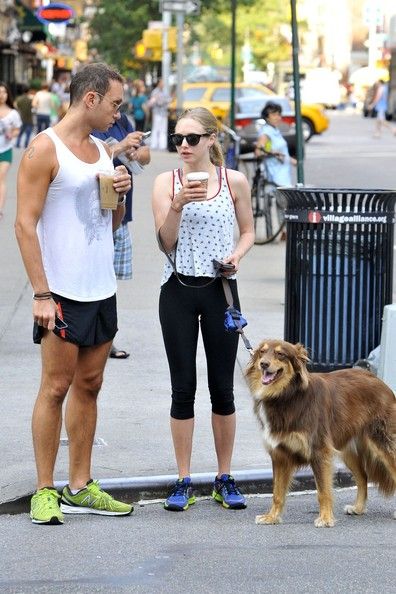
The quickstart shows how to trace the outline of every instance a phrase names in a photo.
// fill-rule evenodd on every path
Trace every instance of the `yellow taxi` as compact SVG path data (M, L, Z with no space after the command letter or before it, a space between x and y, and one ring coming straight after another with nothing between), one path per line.
M225 120L229 114L231 94L231 84L228 82L197 82L183 84L183 108L186 109L200 106L208 108L219 120ZM329 125L329 121L325 114L323 106L315 104L302 104L301 108L301 112L303 124L303 132L305 140L308 140L312 135L321 133L327 129ZM248 83L236 83L235 88L235 98L256 98L262 96L268 98L268 95L276 95L271 89L262 84ZM176 100L174 99L170 106L170 118L173 119L176 107Z

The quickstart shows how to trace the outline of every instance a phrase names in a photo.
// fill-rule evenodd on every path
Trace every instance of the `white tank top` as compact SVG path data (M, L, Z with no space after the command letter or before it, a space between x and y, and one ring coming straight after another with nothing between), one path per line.
M176 269L180 274L198 277L215 277L215 271L212 261L214 259L221 260L233 253L235 244L234 239L235 215L234 203L228 181L226 169L222 167L218 168L219 184L217 193L206 201L190 203L183 208L176 251ZM173 173L173 197L179 192L182 186L181 170L175 169ZM165 264L162 285L166 282L174 271L168 260ZM169 254L174 261L175 255L174 250Z
M54 143L59 167L58 173L49 186L45 204L37 229L41 248L44 268L51 291L72 300L88 302L105 299L116 293L116 281L113 262L114 250L112 232L112 211L100 209L97 172L108 169L111 164L108 154L100 141L92 136L90 138L98 148L99 158L94 164L86 163L77 158L58 137L51 127L43 132L49 136Z

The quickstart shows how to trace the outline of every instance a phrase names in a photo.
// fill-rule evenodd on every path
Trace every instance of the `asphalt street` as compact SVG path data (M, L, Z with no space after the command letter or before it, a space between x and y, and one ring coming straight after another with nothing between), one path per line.
M361 517L343 515L343 506L350 502L355 492L348 489L335 493L336 526L330 529L316 529L313 523L317 513L316 496L310 493L289 495L282 525L275 526L256 526L253 519L269 507L269 498L256 496L248 498L248 509L240 511L225 510L211 500L200 500L184 514L165 512L160 503L153 503L137 508L132 517L108 518L94 516L69 516L64 526L42 527L31 524L24 515L0 517L0 593L5 594L133 593L162 594L185 592L204 594L239 592L249 594L376 594L380 592L395 593L396 571L395 521L391 519L392 504L378 496L375 489L370 489L368 515Z

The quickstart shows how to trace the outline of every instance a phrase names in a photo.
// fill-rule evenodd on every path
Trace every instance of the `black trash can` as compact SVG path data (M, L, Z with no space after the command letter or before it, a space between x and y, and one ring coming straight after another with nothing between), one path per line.
M366 358L372 350L380 344L381 323L384 305L392 303L394 218L396 191L384 190L341 189L301 188L284 188L280 190L287 199L288 206L285 215L287 224L285 322L284 335L286 340L293 343L302 342L308 350L312 361L310 367L312 371L326 371L350 367L359 359Z

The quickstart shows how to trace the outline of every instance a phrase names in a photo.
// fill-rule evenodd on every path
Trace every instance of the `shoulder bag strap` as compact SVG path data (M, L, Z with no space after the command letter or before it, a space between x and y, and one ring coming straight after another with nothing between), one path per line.
M160 250L164 253L171 265L173 269L174 274L180 284L186 287L190 287L194 288L199 289L205 288L212 284L220 275L219 270L216 270L215 276L208 282L202 285L194 285L188 284L182 281L177 270L176 265L176 259L177 241L175 247L175 256L174 261L169 254L164 248L160 234L160 231L158 231L157 236L158 243L160 247Z

